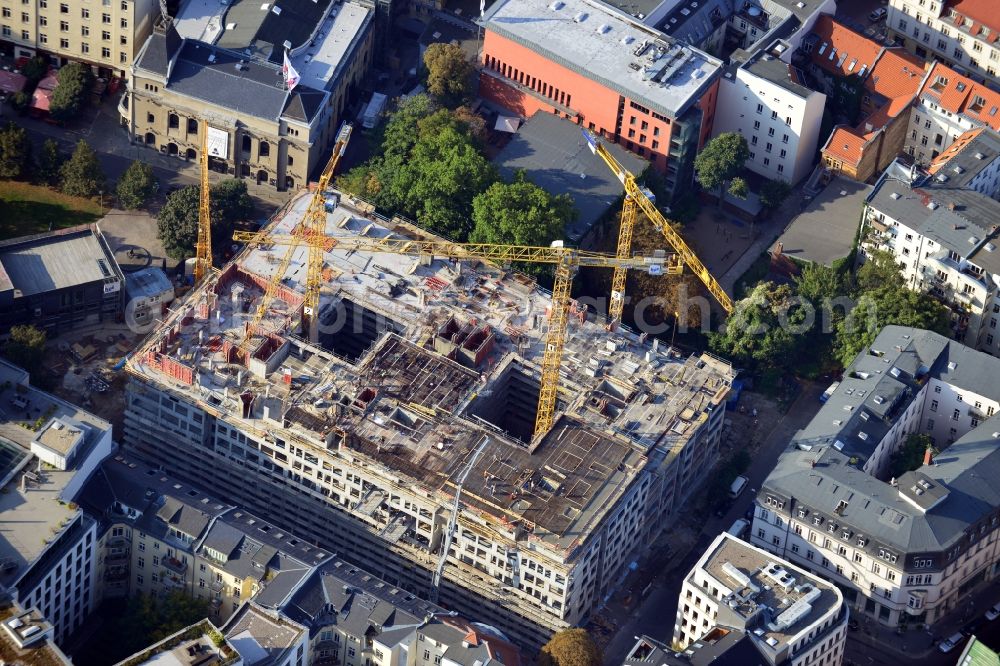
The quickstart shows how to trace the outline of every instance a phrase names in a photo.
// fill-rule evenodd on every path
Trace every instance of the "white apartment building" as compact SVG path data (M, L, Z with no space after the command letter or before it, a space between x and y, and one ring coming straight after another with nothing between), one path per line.
M38 610L51 625L53 640L61 642L80 625L95 607L96 547L97 524L74 503L84 481L113 449L111 424L30 386L26 371L0 361L0 400L4 414L0 424L0 488L0 592L11 596L22 608Z
M85 62L95 67L100 76L117 76L123 78L134 57L152 30L154 20L160 13L160 5L152 0L94 0L90 2L74 2L70 0L0 0L0 46L16 57L31 57L37 54L48 55L54 65L59 66L71 61Z
M980 81L987 79L1000 83L1000 44L997 40L1000 27L995 4L990 0L889 0L887 23L890 37L921 58L942 62L962 74L966 74Z
M685 578L681 590L673 636L673 646L680 651L715 635L739 632L753 645L768 664L779 665L839 666L843 658L849 613L842 594L836 587L795 565L727 533L722 533L713 542Z
M910 114L910 122L906 132L905 151L921 164L926 165L937 159L963 134L981 128L1000 130L1000 93L957 73L942 63L936 63L927 74L922 84Z
M895 255L909 288L927 292L939 299L951 309L955 337L970 347L1000 356L1000 254L996 223L1000 218L1000 204L993 197L1000 174L1000 137L990 131L983 131L959 142L943 156L946 160L934 164L934 174L920 173L895 165L886 171L868 198L863 219L863 250L885 250Z
M996 445L1000 423L999 360L929 331L888 325L845 371L844 380L806 428L797 433L758 494L750 541L839 586L851 608L887 626L933 624L961 603L982 583L994 578L1000 549L1000 492L982 481L1000 475L1000 450ZM928 433L942 453L931 463L892 479L885 464L866 465L871 455L897 450L913 433Z
M823 93L811 90L800 83L802 79L780 56L792 52L787 44L777 41L766 51L758 52L744 64L726 71L720 83L713 134L736 132L746 137L750 150L750 157L746 163L747 168L767 178L796 183L809 174L815 158L826 97Z

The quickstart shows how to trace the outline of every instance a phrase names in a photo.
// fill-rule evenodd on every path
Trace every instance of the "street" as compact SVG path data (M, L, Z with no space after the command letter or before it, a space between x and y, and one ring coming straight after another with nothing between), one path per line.
M711 516L705 522L700 537L688 556L678 563L671 561L672 567L654 581L648 594L639 606L620 619L618 631L605 649L604 659L607 666L619 666L639 635L646 634L669 643L671 639L677 607L678 595L683 579L701 556L704 550L719 533L729 528L733 522L744 515L752 504L755 492L773 468L777 459L794 433L808 423L820 407L819 397L825 388L825 384L803 383L801 392L784 415L776 421L768 434L763 437L761 445L750 467L744 474L749 480L748 488L721 518Z

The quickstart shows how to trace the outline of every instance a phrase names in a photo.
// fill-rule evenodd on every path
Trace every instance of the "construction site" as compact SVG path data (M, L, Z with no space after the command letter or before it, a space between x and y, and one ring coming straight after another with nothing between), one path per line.
M680 506L717 461L725 400L735 373L728 363L709 355L685 356L655 340L590 314L567 298L574 269L590 265L658 272L665 257L608 260L561 248L504 248L448 244L400 218L381 219L369 205L323 188L295 197L229 264L206 274L130 357L124 443L132 451L274 521L405 589L499 628L524 645L541 645L553 630L580 623L610 595L652 537L669 527ZM533 258L556 265L555 295L507 266L505 259Z

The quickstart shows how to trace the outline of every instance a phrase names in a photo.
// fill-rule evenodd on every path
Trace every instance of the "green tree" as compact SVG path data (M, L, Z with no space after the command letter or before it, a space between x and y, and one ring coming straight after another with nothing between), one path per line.
M814 305L819 306L826 299L834 299L843 294L844 285L841 276L835 269L816 263L809 263L804 266L799 276L795 277L795 290L798 295L811 301Z
M150 165L137 160L132 162L118 181L116 190L118 201L123 208L133 210L141 208L155 193L158 187L158 183Z
M31 84L35 84L45 77L49 69L49 62L44 56L36 55L28 60L22 68L20 73L28 79Z
M749 187L744 178L737 176L731 180L727 191L732 196L743 200L747 199L749 192Z
M747 297L737 302L722 332L710 333L710 347L716 352L752 368L761 369L778 367L797 355L797 344L803 337L799 328L803 325L804 315L802 308L798 307L790 287L769 282L762 282L753 288Z
M84 139L80 139L71 157L62 166L60 170L61 182L61 190L70 196L93 197L105 187L105 176L95 152Z
M887 325L911 326L936 332L945 335L949 335L949 318L947 309L929 295L910 290L905 287L891 285L863 293L860 297L855 308L837 325L834 343L834 350L837 360L846 368L860 352L872 344L879 331Z
M749 157L749 148L743 135L733 132L721 134L709 141L695 159L695 169L698 181L705 189L717 191L719 198L719 205L722 205L722 194L733 180L742 172L745 162Z
M918 433L912 433L907 438L901 448L890 456L889 471L891 476L897 478L906 472L916 470L922 466L927 449L931 449L933 455L938 454L929 435Z
M859 294L888 287L905 287L905 282L898 263L890 252L881 250L876 250L869 253L867 259L858 269L856 273L856 287L855 292Z
M157 218L158 237L163 244L168 256L176 260L181 260L193 256L197 239L200 203L200 187L189 186L180 189L169 195ZM237 223L246 219L252 215L253 205L247 191L245 182L228 179L212 186L210 193L211 207L210 211L213 245L218 246L229 243Z
M458 45L447 43L432 43L425 51L423 60L427 71L427 90L445 104L452 105L459 104L471 95L473 64Z
M75 62L71 62L59 70L57 87L53 90L49 111L50 117L59 122L66 122L77 116L90 91L93 80L93 75L89 66Z
M182 260L194 256L199 217L200 191L198 186L187 186L169 194L164 205L157 216L158 239L161 241L168 256L176 260Z
M574 218L576 212L568 195L553 196L541 188L526 180L523 172L518 172L513 183L496 182L485 191L475 196L472 203L474 228L469 235L470 242L483 243L543 246L562 236L566 224ZM522 268L528 272L539 273L543 266L536 264L530 264Z
M16 325L11 328L9 338L3 349L4 356L11 362L23 368L33 375L41 368L46 340L46 333L42 330L30 325Z
M552 637L542 648L538 656L538 666L601 666L603 658L599 649L587 631L581 628L568 628L555 633Z
M30 104L32 99L30 94L23 91L17 91L11 98L11 104L16 111L20 112L24 112Z
M59 181L61 168L65 159L64 155L60 151L58 142L50 138L44 142L36 160L35 171L35 176L38 182L44 184L52 186L57 185Z
M29 173L31 164L31 142L25 129L10 122L4 129L0 130L0 178L7 179L23 178Z
M759 198L762 205L770 209L774 209L780 206L787 198L791 192L791 187L785 180L772 180L768 179L762 185L760 189Z

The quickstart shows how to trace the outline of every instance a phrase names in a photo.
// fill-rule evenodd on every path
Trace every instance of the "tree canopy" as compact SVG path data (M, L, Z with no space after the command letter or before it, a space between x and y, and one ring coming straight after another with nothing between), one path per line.
M401 102L382 132L380 154L339 178L337 182L342 189L365 198L381 208L410 217L429 230L459 241L465 240L472 229L472 200L498 179L496 171L481 151L481 145L474 135L479 129L469 113L441 109L428 95L418 95Z
M31 152L31 142L25 129L10 122L0 132L0 178L7 179L25 178L28 174L32 163Z
M566 224L576 215L569 195L554 196L526 179L523 172L519 172L512 183L495 182L485 191L474 197L472 218L475 226L469 235L469 242L541 246L546 245L562 236ZM523 267L526 272L539 272L543 266L530 264Z
M716 190L721 198L723 190L742 172L744 165L749 156L749 148L744 137L738 133L731 132L721 134L709 141L695 159L695 169L698 182L705 188L709 190Z
M61 68L58 74L58 83L52 94L49 112L52 119L61 122L66 122L77 116L90 91L93 80L93 75L89 66L76 62L71 62Z
M803 324L804 312L796 304L792 290L788 285L776 285L770 282L761 282L751 290L747 297L737 302L726 324L724 331L710 334L710 345L713 350L739 363L758 369L773 367L782 363L796 352L796 336L804 332L796 329Z
M537 660L539 666L601 666L602 662L601 652L587 631L581 628L568 628L555 633L549 641L542 647Z
M158 183L150 165L137 160L132 162L123 174L117 184L117 195L119 203L123 208L133 210L141 208L155 193L158 187Z
M21 73L32 83L36 83L47 75L49 68L49 63L47 58L41 55L36 55L28 60L21 68Z
M188 186L170 194L157 219L158 237L163 244L168 256L176 260L182 260L194 255L199 221L200 191L199 186ZM213 245L228 244L237 223L251 217L253 210L253 203L247 192L246 182L228 178L211 187L210 196L211 208L210 213Z
M62 166L60 170L61 182L61 190L65 193L73 196L92 197L102 191L105 185L105 176L95 152L85 140L80 139L72 155Z
M891 476L897 478L906 472L918 469L922 466L927 449L931 448L933 456L937 452L929 435L922 433L911 433L906 439L902 447L890 456L889 471Z
M49 185L57 185L60 179L60 171L65 158L60 150L58 142L50 138L45 141L42 146L36 159L35 172L35 177L39 183Z
M461 103L471 95L474 66L459 45L448 43L431 43L424 54L423 60L427 71L427 88L431 95L435 96L444 104L453 105Z
M785 181L767 179L761 186L759 194L760 203L765 207L773 209L779 207L789 195L791 192L791 186Z
M46 340L46 332L31 325L16 325L11 328L9 338L3 349L4 356L11 362L23 368L33 375L41 368Z

